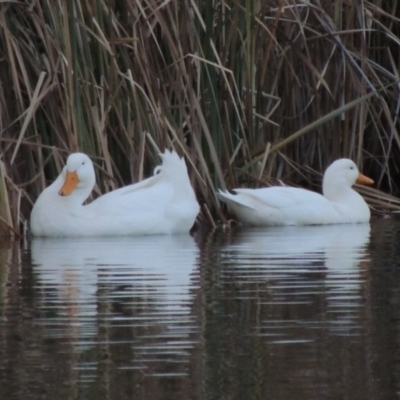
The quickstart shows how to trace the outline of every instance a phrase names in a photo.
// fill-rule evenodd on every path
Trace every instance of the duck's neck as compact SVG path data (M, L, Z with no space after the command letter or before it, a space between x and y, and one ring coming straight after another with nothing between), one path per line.
M52 196L56 196L59 200L72 205L73 206L79 206L83 204L90 195L94 187L90 186L80 187L76 187L70 195L66 196L59 196L59 192L64 183L64 180L61 174L48 188Z
M348 186L348 183L339 181L332 182L326 183L324 180L323 187L323 195L329 200L335 202L347 202L351 200L362 199L362 198L355 190Z
M89 188L85 187L87 188L76 188L70 195L65 197L69 201L74 204L81 205L87 200L91 193L92 189L93 188Z

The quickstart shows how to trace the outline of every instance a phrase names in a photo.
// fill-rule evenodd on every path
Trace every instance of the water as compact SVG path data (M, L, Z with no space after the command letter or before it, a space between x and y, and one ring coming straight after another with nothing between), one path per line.
M0 244L0 399L108 399L112 400L137 399L261 399L319 399L394 399L400 397L399 307L400 299L400 220L373 220L371 225L237 229L207 235L104 239L33 240L25 243Z

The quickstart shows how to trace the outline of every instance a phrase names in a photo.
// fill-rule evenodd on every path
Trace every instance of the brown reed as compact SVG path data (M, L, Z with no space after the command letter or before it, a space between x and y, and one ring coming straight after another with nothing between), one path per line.
M157 149L173 147L186 158L192 181L203 209L200 220L214 225L225 217L215 196L216 187L272 185L277 179L319 190L316 171L322 172L333 159L349 156L367 173L375 179L380 192L371 189L362 191L370 203L379 210L399 208L398 200L392 197L399 192L398 154L400 149L399 124L399 25L397 0L349 1L248 0L228 1L90 0L39 0L30 2L0 2L0 78L2 85L0 96L0 161L0 233L22 234L33 203L45 186L56 177L68 153L78 150L88 153L97 165L99 191L103 193L149 175L157 161Z

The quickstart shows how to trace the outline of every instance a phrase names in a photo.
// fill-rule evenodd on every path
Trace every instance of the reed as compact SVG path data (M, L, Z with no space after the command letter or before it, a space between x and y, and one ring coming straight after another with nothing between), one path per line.
M161 1L157 0L84 0L40 0L29 2L0 2L1 91L0 96L0 159L4 164L0 178L0 214L5 231L20 233L36 197L58 173L67 153L78 150L88 153L96 163L99 186L96 193L105 192L149 175L157 161L157 150L172 146L186 158L193 183L202 207L199 220L214 225L225 217L214 194L216 187L273 185L277 179L315 189L319 181L314 171L322 171L336 157L350 157L373 178L386 194L369 191L364 194L378 210L398 207L391 196L399 192L397 156L400 150L399 123L399 25L397 0L348 1L240 0L233 2L210 0Z

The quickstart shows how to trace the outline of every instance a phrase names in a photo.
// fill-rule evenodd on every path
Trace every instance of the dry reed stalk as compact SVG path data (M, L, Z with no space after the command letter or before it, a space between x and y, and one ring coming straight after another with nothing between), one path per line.
M10 204L9 200L8 191L5 178L6 174L4 163L0 160L0 237L8 236L12 236L14 233L13 220L12 220Z

